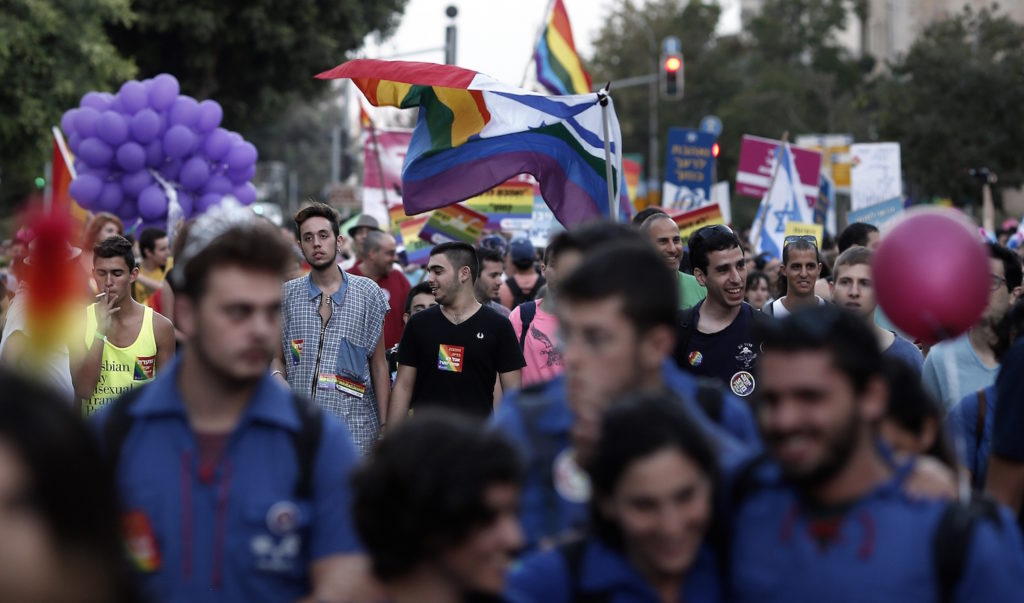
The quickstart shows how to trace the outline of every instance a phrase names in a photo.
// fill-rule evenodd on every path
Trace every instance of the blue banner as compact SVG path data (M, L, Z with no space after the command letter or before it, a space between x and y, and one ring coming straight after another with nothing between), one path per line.
M713 182L714 158L711 151L716 137L709 133L687 128L669 128L668 135L665 175L663 190L662 205L669 208L687 211L701 207L710 203L710 192Z

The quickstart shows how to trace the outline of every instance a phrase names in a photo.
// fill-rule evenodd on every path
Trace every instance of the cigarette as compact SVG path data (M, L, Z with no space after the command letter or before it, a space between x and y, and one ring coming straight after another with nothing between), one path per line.
M107 293L105 292L103 292L96 295L97 300L98 299L102 297L106 296Z

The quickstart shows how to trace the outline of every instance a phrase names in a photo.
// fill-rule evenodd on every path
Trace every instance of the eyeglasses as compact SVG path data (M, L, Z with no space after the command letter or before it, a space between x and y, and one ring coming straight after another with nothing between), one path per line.
M804 241L814 246L817 250L817 238L813 235L791 235L785 237L783 242L785 247L792 243L799 241Z
M1001 287L1007 282L1006 278L996 275L992 274L990 277L990 290L994 292L998 290Z
M723 234L729 236L735 236L734 230L723 224L716 224L703 227L691 234L687 242L689 246L698 245L706 238L714 233Z

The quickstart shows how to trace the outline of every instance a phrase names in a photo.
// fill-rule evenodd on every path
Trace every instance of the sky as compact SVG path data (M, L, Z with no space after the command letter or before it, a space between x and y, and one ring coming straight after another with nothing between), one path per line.
M433 49L419 54L397 57L403 60L442 62L446 26L449 20L445 13L446 6L454 5L459 11L455 21L457 25L457 65L490 75L508 84L519 85L532 54L539 28L549 0L409 0L399 26L393 35L381 43L371 37L360 51L360 56L367 58L389 58L397 54ZM597 36L603 20L618 0L563 0L569 17L578 51L586 59L592 52L592 40ZM723 7L723 16L719 26L719 32L734 32L739 30L739 0L718 0Z

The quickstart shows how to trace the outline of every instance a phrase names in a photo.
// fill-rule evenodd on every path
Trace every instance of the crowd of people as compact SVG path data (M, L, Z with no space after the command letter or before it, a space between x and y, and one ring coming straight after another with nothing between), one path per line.
M870 224L851 224L835 237L787 236L780 258L754 254L745 234L724 225L705 226L683 240L675 221L658 207L644 210L629 224L595 222L557 233L538 251L529 239L490 232L474 245L452 241L434 246L421 272L402 266L399 241L367 215L344 233L336 210L310 201L282 228L240 206L221 205L173 229L127 233L118 217L92 216L78 244L44 256L31 229L21 229L9 246L11 264L0 292L0 535L0 601L90 603L241 601L428 603L714 602L1024 601L1024 437L1022 257L997 242L988 242L990 285L988 308L967 333L929 348L901 334L879 309L872 263L882 235ZM38 272L59 269L72 275L76 300L64 338L54 340L38 316Z

